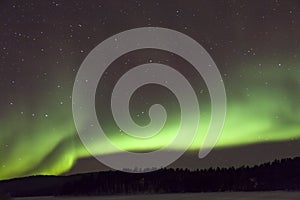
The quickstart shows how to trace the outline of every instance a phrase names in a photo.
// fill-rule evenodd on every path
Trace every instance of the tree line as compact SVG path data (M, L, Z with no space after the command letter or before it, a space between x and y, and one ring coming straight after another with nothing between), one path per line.
M170 193L216 192L233 191L262 191L285 190L300 190L300 158L277 160L267 163L251 167L245 166L237 168L212 168L192 171L187 169L161 169L157 171L146 173L128 173L116 171L110 171L75 175L64 177L52 177L39 176L0 182L0 187L12 196L49 196L54 195L61 196L66 195L70 196L85 195L105 195L128 194L147 194Z
M112 171L95 173L85 175L79 180L65 184L61 191L61 195L81 195L126 194L149 193L177 193L200 192L212 192L235 191L257 191L280 190L300 190L300 157L293 159L276 160L271 163L267 163L253 167L243 166L239 168L214 168L191 171L187 169L163 169L153 172L136 174Z

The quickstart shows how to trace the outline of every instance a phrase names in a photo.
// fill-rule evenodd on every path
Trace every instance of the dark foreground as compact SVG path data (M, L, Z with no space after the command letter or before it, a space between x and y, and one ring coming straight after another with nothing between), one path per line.
M142 195L122 196L118 196L96 197L38 197L30 198L32 197L24 198L18 198L15 200L99 200L97 199L106 200L141 200L139 199L148 200L230 200L287 200L300 200L300 192L231 192L225 192L223 193L199 193L191 194L193 193L181 194L172 194L150 195Z
M112 195L118 195L123 197L120 199L133 199L137 196L131 197L125 195L144 194L150 194L142 198L150 199L157 198L161 196L149 196L156 194L170 194L177 193L177 195L169 195L168 198L187 199L194 198L194 196L186 197L190 193L198 193L202 199L213 199L214 197L209 198L211 194L218 195L217 199L223 198L227 195L229 199L240 198L245 199L249 198L256 199L266 195L265 199L290 199L289 195L296 196L294 199L300 200L300 195L291 191L300 192L300 158L277 160L273 162L251 167L206 169L202 170L190 171L186 169L163 169L149 173L128 173L113 171L74 175L70 176L38 176L15 179L4 181L0 181L0 189L2 192L2 197L9 196L15 197L38 196L101 196L101 199L112 199L117 197L108 197ZM274 192L266 192L269 191L289 191L292 193L280 192L273 196ZM217 193L220 192L234 192L242 192L240 193ZM241 194L244 197L234 197ZM207 191L209 194L202 194ZM0 190L0 199L2 200L1 195ZM182 195L182 198L177 197Z

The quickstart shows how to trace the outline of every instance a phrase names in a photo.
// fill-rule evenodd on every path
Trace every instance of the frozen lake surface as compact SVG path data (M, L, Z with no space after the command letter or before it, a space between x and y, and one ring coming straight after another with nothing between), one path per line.
M180 194L170 194L148 195L139 195L117 196L110 196L88 197L37 197L17 198L17 200L99 200L142 200L199 200L300 200L300 192L225 192L223 193L196 193L190 194L192 193Z

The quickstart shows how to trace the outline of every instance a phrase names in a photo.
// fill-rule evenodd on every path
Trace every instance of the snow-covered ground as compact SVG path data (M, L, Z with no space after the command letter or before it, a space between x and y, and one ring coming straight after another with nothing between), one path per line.
M208 193L186 194L172 194L150 195L116 196L110 196L88 197L35 197L21 198L17 198L17 200L300 200L300 192L234 192L230 193L229 191L224 193Z

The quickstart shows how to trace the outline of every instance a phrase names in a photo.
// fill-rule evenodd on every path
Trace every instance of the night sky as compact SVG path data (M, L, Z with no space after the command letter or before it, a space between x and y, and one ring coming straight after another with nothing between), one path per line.
M227 115L223 131L214 151L203 160L199 160L194 154L199 149L210 120L210 104L208 91L201 76L195 75L193 67L184 59L169 52L152 49L145 49L127 53L113 62L99 82L96 97L97 116L105 119L101 122L108 137L121 147L131 151L151 151L159 148L174 136L180 120L180 111L175 96L164 87L156 85L147 85L138 89L132 98L130 104L131 115L137 124L144 125L149 124L148 108L156 102L165 106L168 114L166 125L157 138L142 142L133 140L118 128L112 118L109 96L116 81L127 71L138 65L146 63L160 63L168 65L182 73L189 80L197 95L201 112L201 118L198 134L190 149L173 167L196 168L248 164L254 164L278 158L299 156L300 134L300 3L295 1L144 1L14 1L2 0L0 4L0 126L0 179L5 179L37 174L51 174L74 173L107 169L101 165L86 151L77 134L72 115L72 90L76 74L82 62L91 50L110 36L129 29L148 26L169 28L184 33L199 42L211 56L220 70L227 91ZM120 153L107 151L99 144L94 144L99 146L99 153ZM183 148L178 146L173 151Z

